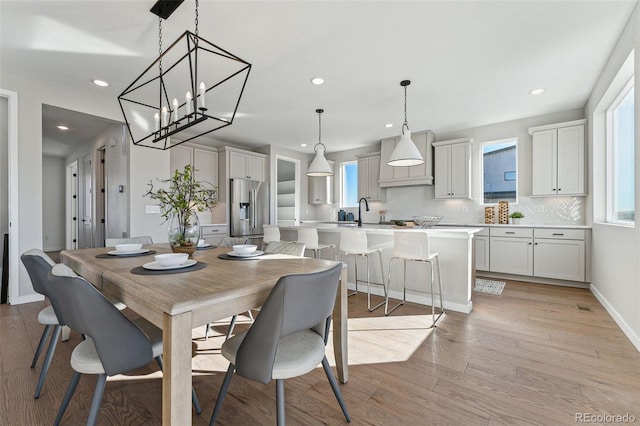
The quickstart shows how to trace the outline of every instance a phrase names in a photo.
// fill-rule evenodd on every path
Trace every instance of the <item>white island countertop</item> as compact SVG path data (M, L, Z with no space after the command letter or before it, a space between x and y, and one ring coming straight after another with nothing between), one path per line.
M469 314L472 309L472 289L475 282L475 244L474 235L482 230L482 227L442 226L427 228L372 224L365 224L360 229L365 229L369 247L382 249L382 261L383 275L380 274L377 257L372 257L371 274L371 282L387 282L389 262L393 255L394 233L399 231L428 233L430 242L430 252L439 254L443 291L444 308ZM334 244L339 250L340 244L340 232L358 229L355 223L308 222L298 226L280 226L282 241L297 241L297 229L313 227L318 229L319 244ZM429 289L430 270L424 264L409 262L407 273L407 300L431 306L431 295L424 290ZM397 299L402 297L401 282L402 277L401 268L394 268L389 291L391 297ZM340 259L348 262L349 286L352 290L355 286L355 266L353 257ZM358 262L359 275L366 270L366 261L361 258ZM381 286L372 286L372 293L382 295ZM330 250L324 250L324 256L330 255Z

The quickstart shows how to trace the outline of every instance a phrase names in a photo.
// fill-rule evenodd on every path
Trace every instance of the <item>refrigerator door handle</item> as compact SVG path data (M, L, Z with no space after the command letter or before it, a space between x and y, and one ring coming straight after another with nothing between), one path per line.
M256 207L257 199L257 193L256 189L252 189L250 192L251 219L250 226L252 228L256 228L257 226L257 205Z

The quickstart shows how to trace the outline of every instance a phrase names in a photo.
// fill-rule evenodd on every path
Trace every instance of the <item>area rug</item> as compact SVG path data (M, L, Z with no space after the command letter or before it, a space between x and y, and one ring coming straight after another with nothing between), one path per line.
M505 282L499 281L490 280L482 279L476 279L475 288L474 286L474 291L484 293L499 295L501 294L505 286Z

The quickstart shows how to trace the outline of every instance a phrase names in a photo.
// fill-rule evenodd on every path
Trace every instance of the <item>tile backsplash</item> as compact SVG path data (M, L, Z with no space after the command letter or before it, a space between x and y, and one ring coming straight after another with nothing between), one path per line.
M422 216L443 216L442 223L450 223L479 224L484 223L484 205L479 204L477 200L433 200L433 193L434 189L431 185L421 187L406 187L387 189L385 202L369 202L370 212L365 212L363 203L362 210L363 222L379 222L379 210L387 210L385 215L387 220L402 219L409 219ZM517 203L509 203L509 212L520 211L526 216L521 220L521 224L541 225L585 225L585 197L532 197L520 196ZM336 204L327 208L318 219L337 221L337 211L341 208ZM348 212L353 212L357 216L357 208L344 208ZM497 221L497 203L496 206L496 223Z

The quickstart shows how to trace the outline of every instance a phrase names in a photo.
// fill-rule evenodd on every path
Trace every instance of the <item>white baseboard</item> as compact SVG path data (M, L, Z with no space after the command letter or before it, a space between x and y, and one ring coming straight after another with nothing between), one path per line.
M634 331L619 314L601 293L592 285L589 287L591 291L618 325L626 336L627 336L635 347L640 351L640 337Z
M12 305L16 305L35 302L44 300L44 296L36 293L31 295L16 297L17 298L13 298L8 302Z

